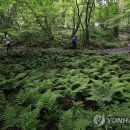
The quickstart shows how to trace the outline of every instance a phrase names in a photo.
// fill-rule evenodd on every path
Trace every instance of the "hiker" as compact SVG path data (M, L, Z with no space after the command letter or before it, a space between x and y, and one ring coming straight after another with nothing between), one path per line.
M4 42L7 46L7 52L8 54L11 49L12 51L11 42L7 32L4 32L4 39L3 40Z
M72 49L77 49L77 37L78 36L74 35L71 40L72 44Z

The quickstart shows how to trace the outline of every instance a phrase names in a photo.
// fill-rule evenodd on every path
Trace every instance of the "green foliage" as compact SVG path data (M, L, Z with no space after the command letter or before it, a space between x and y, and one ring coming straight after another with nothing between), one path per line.
M37 117L37 113L34 111L23 111L19 116L19 118L18 118L20 125L19 123L19 127L23 129L24 130L31 130L29 129L36 130L37 128L38 122Z
M4 58L0 64L1 68L0 69L1 74L0 75L1 84L0 91L0 121L3 122L2 128L6 129L11 128L19 128L23 130L33 130L40 129L38 130L46 129L51 126L59 127L62 130L76 130L95 129L95 126L93 126L93 117L97 114L101 113L110 114L110 113L116 116L121 116L121 111L123 111L122 115L126 116L129 112L129 101L130 97L129 78L129 68L126 67L129 66L129 58L125 56L110 56L90 55L83 52L77 51L71 54L71 58L69 52L56 52L52 49L53 50L49 49L46 51L33 52L30 58L27 52L21 52L21 57L18 57L18 54L15 54L9 59ZM11 64L6 64L9 62ZM124 128L123 126L119 128Z
M73 128L73 114L71 110L70 110L66 112L65 112L61 118L60 125L60 129L63 130L72 130Z
M86 128L89 124L89 121L86 119L82 117L78 117L75 119L74 119L72 110L67 110L69 111L64 112L61 118L60 124L59 128L62 130L86 130Z
M3 112L4 111L6 106L6 102L7 102L5 97L2 91L0 91L0 112L0 116L2 113L1 112Z
M15 108L16 107L7 106L7 107L4 112L3 117L2 115L4 122L4 127L6 128L15 126L18 122L17 119L17 112Z
M37 108L40 109L44 107L45 108L48 110L52 110L55 106L56 104L56 100L58 96L59 98L60 94L52 92L49 90L47 91L45 91L47 92L42 95L41 96L38 101L36 105Z

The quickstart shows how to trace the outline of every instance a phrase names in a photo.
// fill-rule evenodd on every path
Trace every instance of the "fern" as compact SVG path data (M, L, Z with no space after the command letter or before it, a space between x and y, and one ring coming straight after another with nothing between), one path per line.
M7 102L5 97L2 91L0 91L0 116L1 118L1 113L5 110L6 104Z
M21 91L17 96L16 99L17 103L21 105L28 106L32 104L36 104L36 103L38 100L40 96L39 92L38 94L38 89L36 88L26 88L26 89Z
M61 117L59 126L60 130L86 130L86 127L90 125L90 122L82 116L81 115L77 115L76 119L74 119L74 114L72 110L71 109L63 113L62 117Z
M124 88L124 87L126 84L125 83L121 83L117 82L116 84L111 85L111 83L106 82L106 83L101 85L97 87L92 86L90 92L91 97L87 98L90 100L102 101L105 102L103 101L108 101L108 102L112 100L113 95L118 92L123 92Z
M104 86L101 85L97 87L92 86L94 87L91 87L90 92L91 97L89 97L86 99L92 100L99 101L97 102L104 101L111 101L112 99L112 94L113 94L110 89L109 86L104 85Z
M129 59L125 60L124 56L112 56L88 55L80 51L76 51L73 53L58 53L53 50L48 51L44 50L44 51L29 55L24 51L21 52L21 54L14 54L9 58L2 58L0 65L0 122L4 123L4 129L14 128L18 128L22 130L30 130L47 129L48 125L59 122L59 130L86 130L89 126L89 129L95 129L93 125L92 118L97 114L102 112L115 115L116 116L125 116L129 115L129 111L130 89L129 84L130 80L129 67ZM98 104L98 111L94 111L89 109L94 107ZM68 111L62 111L66 106ZM61 96L65 100L59 101ZM128 103L124 107L124 101ZM16 64L12 64L11 61L16 62ZM7 101L6 99L10 99L10 96L12 100ZM88 100L93 100L95 101L90 101L90 105ZM106 105L108 101L110 105ZM112 108L112 103L115 108ZM61 101L60 107L58 106ZM79 112L76 112L78 108ZM9 62L11 64L6 64ZM71 107L70 111L68 109ZM87 111L85 110L87 106Z
M126 81L125 89L123 93L123 97L125 97L125 98L129 103L130 97L130 91L129 82L127 83Z
M121 76L121 79L125 80L129 80L130 74L128 73L124 74Z
M24 77L26 73L21 74L23 73L20 74L13 78L12 76L10 79L7 79L3 78L0 84L1 88L5 90L15 89L23 83L25 79L25 77Z
M55 107L56 103L56 101L57 97L62 96L58 93L52 92L49 90L42 95L41 96L36 105L36 108L39 109L43 108L43 107L48 109L49 110L53 109Z
M2 118L4 121L4 128L7 128L16 126L17 122L18 122L17 119L17 112L15 108L16 107L7 106L7 108L6 108L2 117Z
M90 122L86 119L84 118L80 118L75 121L74 122L74 126L73 130L86 130L86 127L90 125Z
M109 90L110 89L102 86L97 87L99 88L93 87L91 88L90 93L91 97L88 97L85 99L90 100L94 100L99 102L102 101L111 101L112 99L112 95L109 91L108 93Z
M19 124L17 125L21 128L23 129L21 130L36 130L37 128L38 122L37 117L37 113L34 111L23 111L19 116L19 120L18 118Z
M14 78L14 80L18 80L22 78L23 79L27 74L28 73L24 72L19 74Z
M89 78L81 78L81 77L77 77L75 76L72 78L72 80L74 83L72 87L72 89L73 91L72 92L77 93L77 92L82 92L83 90L87 89L87 86L89 81ZM74 82L76 80L76 82ZM75 79L75 80L74 79ZM77 85L78 85L78 86ZM77 87L76 87L77 86Z
M59 128L61 130L73 130L74 125L73 127L74 123L73 125L73 115L72 110L67 110L69 111L64 112L62 116L60 121Z

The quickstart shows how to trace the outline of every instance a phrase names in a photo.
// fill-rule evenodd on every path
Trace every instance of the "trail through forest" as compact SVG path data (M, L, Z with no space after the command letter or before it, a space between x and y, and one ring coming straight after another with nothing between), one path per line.
M76 50L81 51L87 52L87 51L91 53L102 54L112 55L115 54L129 54L130 52L130 45L129 43L128 47L115 48L109 49L102 49L92 50L82 49L72 50L71 49L71 52L78 51ZM54 51L59 52L63 52L64 51L65 52L70 51L69 49L65 49L58 47L60 48L47 48L47 49L41 48L29 48L29 50L35 52L36 51L37 52L39 50L46 50L49 49L48 50L52 49ZM4 52L5 48L1 43L0 47L0 51L1 53ZM21 47L14 47L14 51L17 52L21 51Z
M127 45L129 46L117 48L105 49L96 49L92 50L82 49L77 49L78 51L82 51L87 52L87 51L91 53L102 54L112 55L115 54L129 54L130 52L130 44ZM69 49L64 49L60 47L56 47L58 48L50 48L48 49L53 49L53 51L60 52L65 52L70 51ZM120 41L127 42L125 43L129 42L127 40L129 36L130 35L119 35L119 36ZM37 51L36 52L39 50L45 50L45 48L39 48L31 47L33 48L29 48L30 51L35 51L33 52ZM6 45L2 44L0 44L0 52L4 52L5 49L6 51ZM18 47L14 47L14 51L18 52L22 50L20 46L16 46ZM76 50L71 50L71 53L72 52ZM28 51L28 48L27 50Z
M99 54L105 54L110 55L117 54L121 55L119 54L129 54L130 52L130 44L129 44L125 47L116 48L106 49L95 49L91 50L83 49L77 49L78 51L82 51L87 52ZM119 40L125 43L129 43L128 42L129 35L119 35L118 40ZM67 49L63 49L62 47L58 47L56 48L50 48L49 49L53 49L53 51L60 52L66 52L71 50ZM32 47L28 49L27 47L27 52L28 50L32 52L32 51L35 52L35 51L37 52L39 50L45 50L45 48L44 48ZM6 49L6 45L4 44L0 44L0 52L3 53L4 53L4 52ZM22 47L20 46L15 46L17 47L13 47L15 52L18 52L24 50L20 48ZM72 52L76 51L74 50L70 51ZM49 48L46 48L47 49Z
M97 53L98 54L110 54L108 55L115 54L128 54L130 51L130 44L128 47L124 47L111 49L106 49L94 50L93 52Z
M111 55L116 54L129 54L130 50L130 45L129 43L128 47L124 47L111 49L102 49L92 50L82 49L84 50L80 49L76 49L79 51L90 52L90 53L103 54ZM53 51L61 52L65 51L65 52L70 50L68 48L68 50L61 48L50 48L54 50ZM76 50L71 50L71 52L74 52Z

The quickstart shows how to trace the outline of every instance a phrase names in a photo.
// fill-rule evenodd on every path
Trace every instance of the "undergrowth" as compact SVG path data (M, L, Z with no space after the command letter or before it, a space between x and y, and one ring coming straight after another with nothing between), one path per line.
M129 102L130 98L130 89L129 85L130 81L130 59L126 56L110 56L90 55L83 52L77 51L72 53L66 52L55 52L50 50L48 51L41 51L34 53L25 52L15 53L11 56L6 57L4 56L0 56L0 123L0 129L11 130L79 130L99 130L93 123L93 119L95 115L102 113L106 115L111 115L114 117L130 117L130 106ZM114 130L126 130L130 129L130 126L126 125L111 124ZM100 130L105 129L105 125L100 128Z

